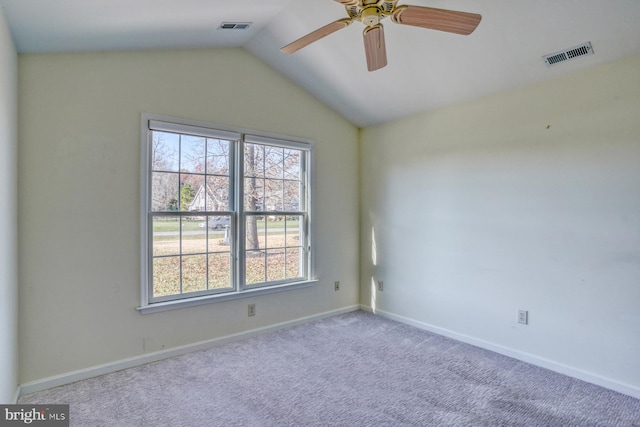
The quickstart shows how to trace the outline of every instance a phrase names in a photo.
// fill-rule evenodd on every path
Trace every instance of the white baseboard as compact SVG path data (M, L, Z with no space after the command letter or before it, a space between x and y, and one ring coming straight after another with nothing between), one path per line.
M21 390L20 386L18 386L14 395L13 402L11 403L17 404L18 400L20 396L20 392Z
M605 377L538 356L489 342L416 320L377 309L362 304L359 309L393 320L466 343L544 368L615 391L640 399L640 388L635 386Z
M155 352L116 361L34 381L20 385L16 394L16 401L20 396L43 390L64 385L110 373L185 354L209 348L231 342L275 331L289 327L337 315L359 310L359 305L347 307L272 325L222 337Z

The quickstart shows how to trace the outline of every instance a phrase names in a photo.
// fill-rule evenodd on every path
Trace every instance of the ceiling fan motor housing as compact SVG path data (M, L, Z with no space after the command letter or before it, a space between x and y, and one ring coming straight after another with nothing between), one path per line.
M335 0L345 5L348 14L352 19L360 21L366 26L369 27L377 25L382 20L388 16L390 16L395 7L398 0Z

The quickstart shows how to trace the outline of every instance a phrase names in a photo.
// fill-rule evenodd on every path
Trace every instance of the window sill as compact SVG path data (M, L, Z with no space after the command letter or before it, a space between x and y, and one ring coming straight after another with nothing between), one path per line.
M219 302L227 301L285 291L313 286L318 280L314 279L305 281L273 286L266 288L259 288L246 290L239 292L235 292L197 297L179 300L155 303L144 306L136 307L141 314L147 314L190 307Z

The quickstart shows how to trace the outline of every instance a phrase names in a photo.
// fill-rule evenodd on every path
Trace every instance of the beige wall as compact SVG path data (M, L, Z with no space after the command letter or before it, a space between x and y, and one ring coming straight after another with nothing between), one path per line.
M19 57L19 163L20 381L24 382L346 307L361 302L385 313L536 362L541 361L640 393L639 287L640 218L640 57L541 84L362 130L359 159L357 129L241 49L219 50L35 55ZM315 139L316 148L317 287L142 316L134 309L139 303L139 120L142 111ZM0 107L11 104L11 71L0 71ZM15 147L10 134L0 134L0 149L10 154ZM515 322L517 308L530 311L530 325L522 326ZM12 261L11 243L3 243L1 262ZM384 293L371 292L371 280L385 280ZM258 315L247 319L246 304L256 302ZM11 364L12 350L0 352L0 363ZM358 197L361 201L360 250L358 246ZM1 368L2 387L14 380ZM342 291L333 292L333 280L342 280ZM372 255L372 229L375 233L375 266Z
M358 220L357 129L319 102L240 49L74 54L21 55L19 61L19 159L20 319L21 383L88 367L351 306L358 303ZM140 316L135 309L139 304L139 217L140 113L154 113L313 139L316 143L316 261L319 283L313 287L258 297ZM257 317L247 318L247 303L256 303ZM333 291L333 280L342 280L342 291Z
M17 223L17 66L18 62L16 51L1 8L0 9L0 200L2 204L0 211L0 378L0 403L12 403L18 384L18 347L17 343L18 325L18 292Z
M393 316L528 360L640 395L640 99L640 56L534 86L503 93L448 108L365 129L361 136L361 302ZM516 323L517 309L529 309L530 323L527 327ZM372 280L384 280L384 292L372 292ZM376 266L372 260L372 229L375 234Z

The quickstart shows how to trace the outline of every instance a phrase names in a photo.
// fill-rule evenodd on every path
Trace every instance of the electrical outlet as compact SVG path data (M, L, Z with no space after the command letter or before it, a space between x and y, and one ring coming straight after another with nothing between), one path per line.
M528 311L524 310L518 310L518 323L526 325L528 324Z
M335 281L334 284L334 289L335 291L339 291L340 289L340 281Z
M383 281L379 279L377 289L379 291L383 291L384 289L383 285Z
M255 316L256 312L255 304L249 304L248 307L248 317Z

